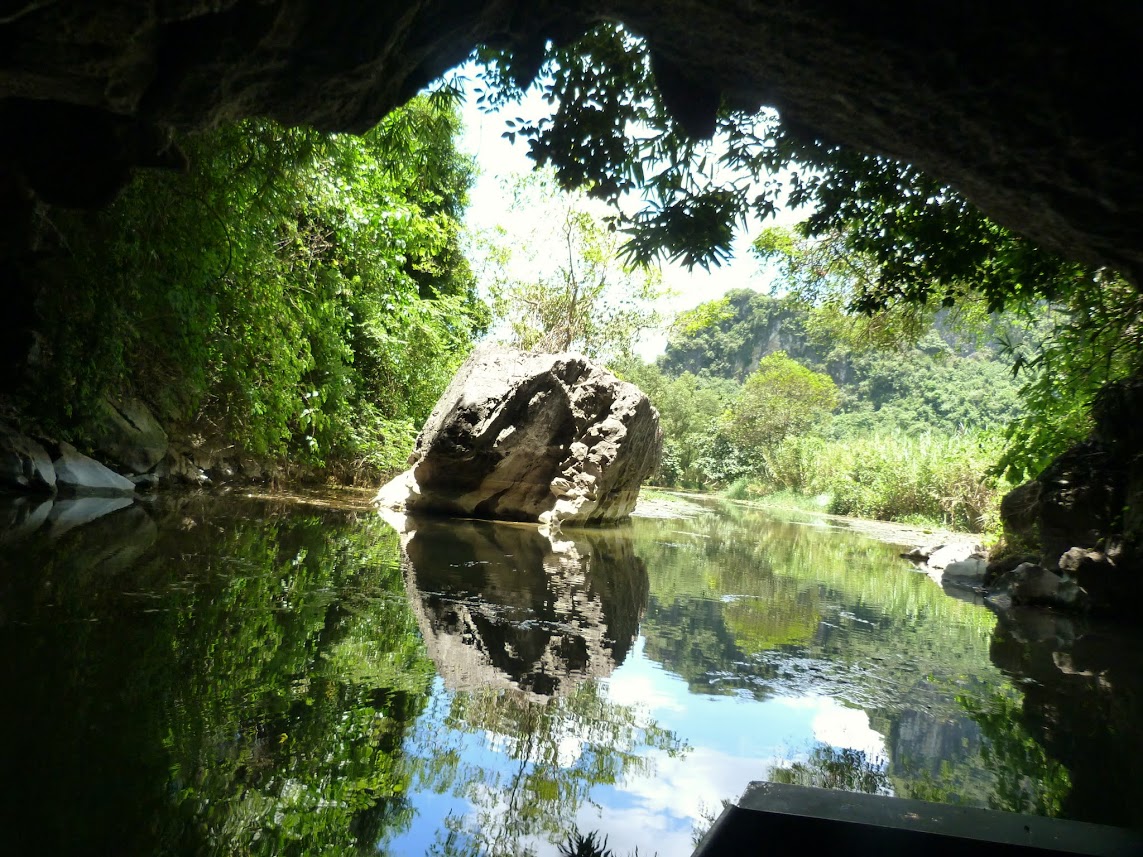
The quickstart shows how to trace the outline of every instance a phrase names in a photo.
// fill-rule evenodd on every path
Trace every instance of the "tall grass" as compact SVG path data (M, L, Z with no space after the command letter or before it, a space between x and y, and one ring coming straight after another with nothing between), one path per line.
M763 465L753 490L764 494L791 490L804 495L825 495L830 513L885 520L926 520L956 529L977 532L996 529L999 499L1010 485L988 472L999 458L1003 439L991 435L927 434L912 436L893 431L837 440L810 437L790 438L763 456Z

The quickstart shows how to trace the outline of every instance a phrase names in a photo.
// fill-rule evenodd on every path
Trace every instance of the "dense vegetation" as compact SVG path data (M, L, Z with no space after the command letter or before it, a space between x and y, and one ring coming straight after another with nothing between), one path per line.
M536 84L552 108L550 116L520 117L508 134L526 140L533 158L552 167L563 186L585 188L614 204L614 225L632 236L625 249L633 259L672 258L690 265L718 264L729 258L735 233L753 217L763 221L780 208L805 208L809 216L793 233L759 235L756 249L781 267L785 287L837 322L863 315L856 327L865 340L908 342L927 330L936 311L953 307L971 316L1007 310L1045 323L1031 347L1013 347L1005 358L1019 370L1021 413L1009 426L999 465L1012 480L1034 473L1091 431L1090 408L1102 388L1143 371L1139 290L1112 271L1063 259L991 220L955 191L906 164L849 150L785 125L775 112L749 113L725 102L685 125L713 135L710 143L687 135L668 109L672 77L640 40L616 26L602 26L577 43L553 46L543 58ZM490 102L512 103L531 79L539 61L486 52ZM742 379L762 354L726 356ZM1008 396L995 365L984 383ZM642 207L631 211L629 193L642 189ZM968 420L985 417L976 407L962 415Z
M517 187L547 234L485 241L482 302L459 227L474 166L453 147L458 124L454 89L419 96L361 139L246 121L177 141L193 164L188 175L142 174L110 210L93 217L49 212L66 268L46 278L37 302L41 343L27 379L26 408L57 433L79 439L100 395L133 394L144 397L176 432L267 455L373 475L402 465L417 427L473 341L492 326L522 347L584 349L644 386L661 409L669 441L661 479L670 485L823 495L835 512L928 518L978 528L1002 485L990 467L1014 480L1033 474L1090 430L1089 406L1101 387L1138 369L1140 298L1114 274L1061 260L991 222L956 193L904 165L794 135L772 112L750 116L723 106L710 145L687 137L666 110L644 44L616 26L603 26L578 43L550 49L537 81L553 113L511 121L506 136L522 139L551 172ZM755 251L777 271L781 300L737 291L683 316L659 365L641 367L629 354L636 332L654 321L655 273L636 264L664 255L694 265L722 261L747 215L765 217L783 206L806 206L809 217L793 231L767 229L755 238ZM536 63L484 50L484 103L501 107L519 96ZM614 203L609 224L578 199L556 194L556 184ZM83 278L83 293L62 285Z
M938 313L917 341L886 350L863 345L838 327L832 315L794 296L777 298L741 289L691 311L677 322L664 354L654 366L630 360L616 364L619 371L641 386L659 408L665 435L665 456L659 479L667 485L691 488L732 488L735 494L786 492L819 497L835 513L894 519L920 518L975 530L990 525L1001 482L989 473L1002 452L1001 430L1020 415L1018 385L998 350L958 330L948 313Z
M416 98L364 137L324 134L248 120L180 141L193 161L188 175L143 173L109 210L89 219L57 212L55 224L67 249L71 277L83 280L85 290L46 290L41 303L48 351L33 373L31 404L48 423L82 431L84 420L100 394L132 392L151 402L168 425L261 455L286 455L303 462L384 471L404 462L414 434L476 334L487 325L487 311L476 297L474 276L460 250L460 223L474 166L453 147L459 121L454 97L444 92ZM43 389L68 391L66 397L36 395Z

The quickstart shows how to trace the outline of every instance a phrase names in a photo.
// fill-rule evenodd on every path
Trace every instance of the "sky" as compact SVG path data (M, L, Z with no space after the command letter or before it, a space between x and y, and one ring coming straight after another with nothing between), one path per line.
M464 85L466 96L463 111L464 130L458 147L477 159L478 177L470 193L470 204L466 217L467 226L475 232L500 226L526 234L527 227L526 217L510 211L511 197L505 186L506 180L531 170L533 163L527 156L526 142L511 143L501 136L507 129L504 120L520 116L544 115L549 110L536 91L532 91L521 105L512 105L500 113L484 113L477 105L473 89L475 69L467 65L457 72L468 81ZM770 279L750 252L750 240L760 225L754 222L748 230L739 234L736 240L733 259L720 267L713 267L708 271L699 268L689 271L680 264L663 263L663 283L669 293L659 308L668 315L682 311L718 297L733 288L769 289ZM666 341L663 332L646 333L636 349L644 359L650 359L662 352ZM800 219L796 213L783 213L766 225L789 225Z

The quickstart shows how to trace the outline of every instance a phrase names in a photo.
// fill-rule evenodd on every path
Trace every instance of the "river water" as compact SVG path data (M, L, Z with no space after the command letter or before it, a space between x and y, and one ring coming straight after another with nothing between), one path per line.
M692 507L685 517L634 520L630 527L545 538L532 527L469 521L412 521L401 534L368 510L325 501L205 496L153 500L84 522L97 509L6 504L0 573L0 725L3 729L0 852L25 854L552 854L572 829L606 835L614 854L686 855L715 815L753 780L775 780L1123 824L1133 823L1141 801L1142 644L1133 632L1039 612L999 620L984 607L949 596L886 545L812 519L790 520L724 502Z

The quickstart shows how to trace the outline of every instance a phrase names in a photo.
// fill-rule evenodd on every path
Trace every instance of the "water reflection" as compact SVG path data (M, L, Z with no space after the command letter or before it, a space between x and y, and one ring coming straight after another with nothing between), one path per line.
M534 527L483 521L406 520L399 522L410 602L442 682L406 746L407 755L419 760L414 779L414 804L423 815L443 814L445 823L431 834L411 830L389 844L402 853L479 854L549 853L566 837L578 813L600 793L634 776L655 776L655 754L674 759L686 754L684 742L646 716L643 708L610 700L603 680L625 661L635 641L648 594L648 574L627 529L576 531L552 537Z
M327 853L552 854L571 826L605 832L615 853L688 854L695 828L754 779L765 778L1129 824L1143 794L1141 766L1142 639L1125 631L1042 613L1013 614L1002 623L980 606L951 599L896 557L897 549L809 522L779 521L734 505L684 520L636 520L630 528L547 539L532 528L477 522L421 521L400 536L369 513L209 496L100 511L20 503L0 511L9 526L0 560L0 720L6 732L0 814L7 852L55 854L312 854Z
M204 499L118 510L64 531L46 528L0 558L0 596L5 610L0 636L3 657L0 720L6 733L0 803L5 849L13 853L74 854L299 854L368 849L383 835L410 825L408 779L400 749L407 728L425 705L433 673L405 604L394 535L377 521L292 506Z
M1043 785L1032 800L1021 804L1026 811L1056 811L1065 816L1123 826L1143 828L1139 807L1143 797L1143 633L1140 629L1032 608L1014 609L1001 620L991 643L991 659L1017 681L1022 694L1001 689L989 698L968 703L992 740L994 762L1006 787L1005 804L1021 807L1020 790L1023 776Z
M622 662L636 637L648 587L646 568L635 554L631 537L622 530L582 531L553 538L530 526L474 521L425 520L409 521L402 537L409 597L430 654L447 686L455 691L487 687L512 687L544 697L565 693L586 678L603 678Z

